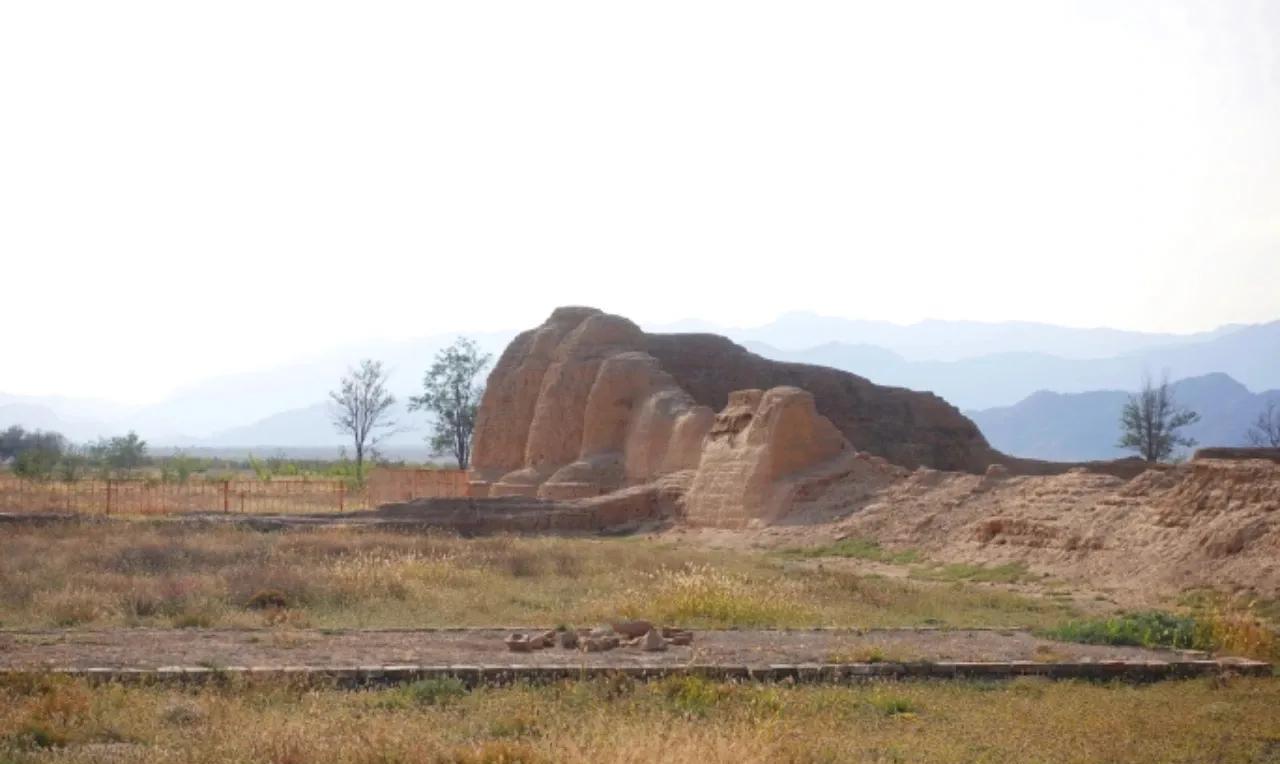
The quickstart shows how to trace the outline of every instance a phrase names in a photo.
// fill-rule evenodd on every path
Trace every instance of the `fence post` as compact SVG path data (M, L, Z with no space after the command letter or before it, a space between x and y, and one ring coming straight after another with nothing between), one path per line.
M224 514L229 513L229 480L223 480L223 508Z
M338 486L339 512L345 512L345 482L339 481Z
M111 478L107 478L106 483L106 506L105 513L109 515L111 512L111 504L112 482Z

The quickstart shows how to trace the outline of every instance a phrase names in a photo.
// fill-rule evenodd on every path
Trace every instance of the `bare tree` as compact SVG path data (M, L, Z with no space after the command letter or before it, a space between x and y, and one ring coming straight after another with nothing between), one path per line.
M363 466L365 455L395 426L389 415L396 398L386 390L387 375L380 362L367 359L362 361L358 369L349 369L348 374L342 378L339 389L329 393L334 405L332 414L335 427L340 431L351 435L355 453L356 476L358 481L363 481Z
M1263 447L1280 448L1280 406L1276 401L1272 400L1267 403L1265 410L1259 413L1258 417L1246 433L1249 442L1254 446Z
M1199 421L1199 415L1195 412L1177 405L1166 375L1158 386L1154 385L1149 377L1145 377L1141 391L1129 398L1122 411L1121 418L1122 435L1117 447L1135 450L1145 460L1152 463L1169 459L1177 446L1189 447L1197 444L1194 439L1178 434L1180 429Z
M482 354L474 341L460 337L454 344L438 353L432 366L425 374L423 395L411 398L411 410L426 410L434 416L434 429L429 441L435 453L452 453L461 470L469 467L471 443L478 407L485 386L477 380L490 359L489 354Z

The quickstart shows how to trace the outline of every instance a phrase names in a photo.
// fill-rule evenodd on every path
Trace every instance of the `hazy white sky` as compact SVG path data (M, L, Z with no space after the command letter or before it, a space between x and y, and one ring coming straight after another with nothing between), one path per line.
M728 324L760 323L790 309L904 322L925 318L1012 319L1181 331L1280 318L1280 5L1269 0L1178 2L672 2L222 2L13 0L0 4L0 294L5 310L0 391L151 399L193 378L259 367L361 339L533 325L558 304L585 302L647 322L695 316Z

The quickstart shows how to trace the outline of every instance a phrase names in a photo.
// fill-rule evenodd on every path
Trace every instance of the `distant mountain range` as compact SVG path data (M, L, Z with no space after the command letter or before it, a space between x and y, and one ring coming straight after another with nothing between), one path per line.
M791 313L758 327L724 327L696 320L644 327L651 332L708 331L723 334L769 358L831 366L848 370L879 383L932 391L980 417L990 408L1011 407L1040 391L1077 393L1134 389L1145 371L1157 377L1166 370L1174 380L1222 372L1252 390L1280 389L1280 323L1223 326L1212 331L1183 335L1124 331L1104 328L1082 329L1021 322L927 321L909 325L825 317L807 313ZM396 342L373 342L256 372L223 376L194 384L153 405L134 407L88 399L0 394L0 428L13 424L58 431L79 442L136 430L154 446L222 449L337 448L345 442L330 424L325 397L347 367L366 357L383 360L391 372L389 386L402 402L419 390L420 378L437 351L465 333L496 357L516 332L470 333L465 331ZM428 425L424 414L401 412L397 415L404 429L387 440L387 448L421 448ZM992 443L1017 455L1039 455L1022 451L1052 448L1013 437L1012 431L998 431ZM1110 434L1092 449L1105 448L1116 439ZM983 420L981 427L1000 427L996 420Z
M854 372L878 383L932 391L963 409L979 409L1012 404L1038 391L1073 392L1134 389L1145 373L1158 377L1166 371L1172 380L1222 371L1253 390L1280 389L1280 321L1265 324L1233 327L1176 340L1162 334L1154 345L1112 356L1077 358L1011 349L955 360L909 360L893 350L877 346L833 341L799 350L786 350L751 339L738 339L756 353L773 359L830 366ZM1108 347L1126 343L1113 338L1102 343ZM1015 343L995 343L995 347L1013 347ZM1054 344L1050 335L1045 345Z
M822 316L804 312L790 312L765 325L745 328L723 327L696 319L645 328L650 332L711 332L723 334L742 344L759 343L787 351L802 350L832 343L857 346L867 345L885 349L906 361L953 361L978 357L1014 353L1036 353L1066 359L1090 359L1103 358L1169 346L1202 342L1243 329L1246 325L1226 325L1211 331L1188 334L1152 333L1100 328L1076 328L1029 322L988 322L928 320L908 325Z
M976 423L994 447L1011 455L1058 461L1077 461L1115 458L1133 454L1115 447L1120 435L1118 426L1121 410L1131 393L1121 390L1104 390L1072 394L1039 391L1013 406L966 412ZM1183 431L1203 445L1230 446L1247 445L1246 432L1271 400L1280 405L1280 389L1254 394L1227 374L1215 373L1177 381L1171 385L1175 402L1200 414L1200 420Z

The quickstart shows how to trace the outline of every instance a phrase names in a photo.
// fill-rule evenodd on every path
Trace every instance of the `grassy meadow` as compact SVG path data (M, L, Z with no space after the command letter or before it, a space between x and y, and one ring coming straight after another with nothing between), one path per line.
M8 528L0 538L0 628L187 627L256 627L282 624L294 627L337 628L591 624L618 617L639 617L692 627L742 627L955 625L1054 626L1073 614L1062 604L957 582L891 579L848 571L804 569L786 556L754 551L719 551L644 539L490 537L464 540L453 536L334 528L266 533L239 528L164 522Z
M36 677L0 682L0 762L197 762L489 764L603 762L662 762L811 764L845 762L1267 762L1280 755L1280 681L1256 679L1196 680L1143 686L1021 680L1000 684L965 682L879 683L846 687L727 684L684 678L647 683L607 680L473 690L435 681L379 690L343 691L248 683L183 690L170 687L93 687L76 680Z
M380 689L349 690L231 677L200 687L97 684L37 673L0 678L0 764L35 762L191 762L507 764L577 762L819 763L834 762L1280 762L1280 681L1228 678L1136 685L1026 680L1007 682L880 682L844 687L718 683L687 676L648 683L619 679L467 689L442 679ZM122 523L0 528L0 628L206 627L328 628L591 624L622 616L695 627L1025 625L1083 641L1127 643L1196 637L1197 622L1149 614L1093 621L1055 599L1012 593L997 584L1023 576L1020 570L947 567L861 542L806 552L713 549L646 538L478 538L334 528L269 532L203 524L141 521ZM817 567L813 558L844 556L912 566L913 574L890 579L840 566Z

